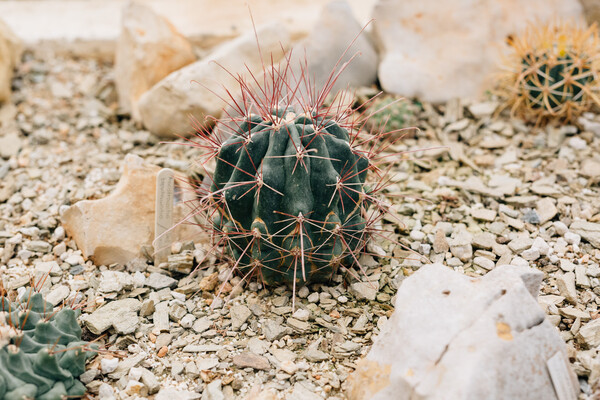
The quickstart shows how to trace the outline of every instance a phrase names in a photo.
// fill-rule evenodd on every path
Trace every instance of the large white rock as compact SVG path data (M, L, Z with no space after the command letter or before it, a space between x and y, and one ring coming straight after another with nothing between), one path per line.
M344 70L332 86L332 93L350 87L368 86L376 82L377 74L378 56L368 32L361 32L363 26L355 19L350 4L345 0L334 0L324 6L308 37L292 50L293 58L292 64L298 74L300 69L298 63L306 62L309 77L313 85L318 89L328 84L328 80L347 62L354 56L357 55Z
M381 60L378 74L381 86L386 91L409 97L416 96L426 101L443 102L456 97L477 97L490 87L494 73L499 66L501 52L508 35L518 34L531 21L545 22L558 17L569 19L582 19L582 8L577 0L460 0L450 1L428 0L379 0L373 11L374 23L373 29Z
M167 75L197 60L191 45L186 38L181 35L169 21L153 12L151 8L135 2L130 2L123 8L120 35L117 41L115 60L115 82L119 97L119 103L124 112L130 112L135 119L139 119L137 104L139 97Z
M122 176L113 192L103 199L80 201L68 208L62 216L62 223L67 234L73 238L84 257L92 259L96 265L108 265L114 263L124 264L141 255L142 245L151 245L154 238L156 186L156 177L160 167L146 164L139 156L129 155L125 158ZM185 203L194 195L191 191L183 194L183 201L176 205L172 216L176 223L187 220L173 229L172 237L174 241L199 239L203 232L190 215L192 209L190 203Z
M10 99L12 78L14 69L20 61L22 50L22 45L21 41L4 22L0 19L0 103L6 102Z
M559 361L567 372L563 377L568 398L575 399L578 388L576 377L570 370L565 346L556 329L546 318L536 299L543 274L533 268L504 265L496 268L482 278L474 279L438 264L432 264L423 267L404 281L398 291L395 312L383 328L372 349L349 380L349 399L388 399L453 400L558 399L547 367L547 361L558 353Z
M186 135L194 131L190 117L194 117L201 123L205 123L205 116L219 117L225 104L223 99L229 100L227 90L231 91L234 96L239 92L239 85L235 78L239 75L248 77L248 70L258 78L262 77L263 65L270 65L272 56L274 64L278 62L290 45L290 35L282 24L276 23L257 28L257 32L248 33L225 44L203 59L172 73L153 87L140 98L139 108L143 124L150 131L159 136L168 137L176 135ZM260 52L257 46L257 38L260 45Z

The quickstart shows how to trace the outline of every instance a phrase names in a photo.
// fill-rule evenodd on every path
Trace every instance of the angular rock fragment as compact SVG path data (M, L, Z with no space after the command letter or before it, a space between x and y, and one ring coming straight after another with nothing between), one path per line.
M137 103L139 97L167 75L195 61L195 57L191 44L174 27L169 21L153 12L151 8L136 2L130 2L124 8L122 14L121 32L117 42L117 46L115 58L115 82L119 97L119 103L123 111L132 113L133 118L139 120L139 114Z
M22 45L21 41L4 22L0 19L0 104L9 100L10 100L12 79L14 69L20 61L22 50Z
M349 399L482 399L558 399L546 363L555 356L564 365L566 389L574 398L580 387L568 364L566 346L536 301L543 274L532 268L503 265L496 268L483 277L474 279L438 264L432 264L423 267L405 280L398 291L395 312L386 324L370 352L350 378Z

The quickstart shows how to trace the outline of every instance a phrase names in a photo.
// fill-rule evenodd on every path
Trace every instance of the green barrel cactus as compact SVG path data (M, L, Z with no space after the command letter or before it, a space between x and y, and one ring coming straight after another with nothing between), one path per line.
M54 314L52 305L44 300L41 294L29 290L21 297L19 302L14 303L5 297L0 297L0 399L11 400L33 399L42 400L57 400L80 397L84 395L86 388L77 378L85 371L86 360L95 355L89 344L81 340L82 331L77 322L78 310L63 308Z
M369 107L368 111L373 113L369 121L368 127L372 130L379 132L387 132L386 136L395 139L401 136L405 128L411 126L415 119L412 105L408 101L401 98L390 97L376 98Z
M365 180L370 163L366 155L352 147L352 134L331 117L314 113L296 113L292 107L285 107L260 115L252 114L236 122L237 129L220 147L209 198L216 209L213 220L214 231L224 238L228 249L240 271L245 274L256 276L268 284L324 281L330 278L341 264L353 264L367 241L365 213L367 202Z

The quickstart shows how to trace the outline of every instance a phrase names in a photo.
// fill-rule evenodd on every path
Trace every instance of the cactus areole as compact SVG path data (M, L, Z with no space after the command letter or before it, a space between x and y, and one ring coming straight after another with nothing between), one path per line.
M342 263L352 263L365 245L364 184L369 162L366 157L352 149L349 132L328 116L317 116L315 112L297 114L292 107L271 110L271 114L264 117L252 114L239 123L238 128L222 145L218 154L211 192L212 199L217 208L213 221L215 231L227 237L228 249L242 273L259 275L265 283L321 281L328 280Z

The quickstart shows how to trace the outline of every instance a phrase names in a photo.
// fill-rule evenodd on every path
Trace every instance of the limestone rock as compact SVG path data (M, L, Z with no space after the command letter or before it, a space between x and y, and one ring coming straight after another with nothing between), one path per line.
M489 88L500 61L502 46L507 36L519 34L529 21L548 21L558 15L566 19L582 19L582 8L577 0L484 0L475 2L468 0L441 2L434 0L408 0L402 1L380 0L376 3L373 13L374 22L373 31L381 60L378 71L379 79L383 90L409 97L416 97L433 102L443 102L456 97L477 97Z
M267 370L270 368L270 364L267 358L250 352L244 352L234 356L232 359L234 365L239 368L245 368L249 367L258 370Z
M0 103L6 102L10 99L12 78L14 69L18 64L20 60L22 51L22 45L21 41L4 22L0 19Z
M579 235L586 240L595 247L600 249L600 224L596 223L589 222L582 220L575 220L569 227L570 231Z
M94 334L98 335L113 326L117 332L123 334L128 334L134 332L139 322L137 313L141 306L141 302L136 299L124 299L111 302L86 316L84 321L89 330Z
M0 158L9 158L17 155L21 148L23 140L21 136L17 131L13 131L0 136ZM0 92L0 103L1 101L2 93ZM2 79L0 76L0 86L2 85L1 80ZM3 90L0 87L0 91Z
M299 69L298 61L303 62L306 58L309 77L317 90L326 85L327 81L343 53L349 48L346 54L341 60L337 68L341 66L356 54L358 54L339 76L332 88L332 93L349 87L369 86L375 82L377 78L378 55L367 32L361 32L362 27L355 18L348 2L344 0L335 0L325 5L311 32L307 38L292 50L292 64L295 69ZM349 47L357 36L356 40L353 45Z
M589 25L595 22L600 24L600 1L596 0L580 0L584 9L584 14Z
M136 156L128 155L125 159L123 174L113 193L105 198L97 200L83 200L73 205L63 214L62 219L66 233L73 237L78 247L82 252L84 257L92 259L96 265L108 265L114 263L125 264L129 261L141 255L140 250L143 245L150 245L154 238L154 209L156 186L156 177L159 167L145 165L142 159Z
M536 301L543 273L529 267L499 266L481 278L474 279L438 264L423 266L403 282L398 291L395 312L386 324L371 350L350 378L349 395L350 399L490 399L558 399L545 363L558 353L569 371L566 346ZM565 382L575 398L579 386L574 374L570 371Z
M172 137L176 135L185 135L193 131L190 114L202 123L208 115L219 117L222 109L225 105L222 99L228 98L225 88L235 91L239 86L234 77L239 74L247 76L247 67L254 75L261 77L263 63L269 65L272 54L274 63L283 57L282 50L288 49L290 39L285 27L279 24L271 24L256 29L261 52L257 48L257 39L253 31L224 44L203 59L170 74L140 97L139 108L142 122L148 130L161 137Z
M191 63L196 60L191 44L175 28L169 21L153 12L151 8L135 2L129 2L122 10L121 32L117 42L115 61L115 82L119 97L119 104L124 111L131 112L134 119L139 119L137 104L139 97L167 75Z
M139 156L129 155L125 159L122 176L114 191L105 198L97 200L85 200L78 202L66 210L62 217L64 228L67 234L73 238L85 258L91 258L96 265L106 265L118 263L123 265L141 255L142 246L151 245L154 238L154 229L156 186L156 176L160 168L145 164ZM172 240L195 239L202 232L198 226L192 224L189 206L186 202L193 191L188 193L175 207L173 214L175 223L186 220L175 228L172 235Z
M595 319L581 327L577 335L577 339L583 344L589 348L594 348L600 345L600 319Z

